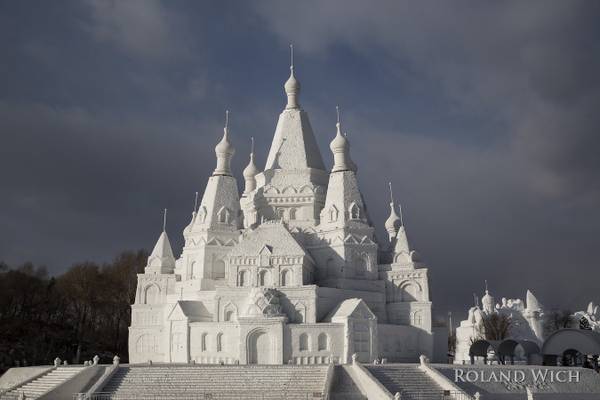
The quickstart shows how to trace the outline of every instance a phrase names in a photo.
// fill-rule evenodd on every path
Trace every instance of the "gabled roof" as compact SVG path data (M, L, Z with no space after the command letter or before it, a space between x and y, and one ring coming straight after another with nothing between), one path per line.
M265 249L266 247L273 256L306 256L310 257L301 244L297 241L283 224L278 222L271 222L267 223L263 223L254 230L247 233L242 237L240 241L232 250L230 256L243 255L256 255L268 253Z
M190 321L212 321L212 315L210 312L201 301L187 301L179 300L175 305L168 317L169 320L182 320L187 319Z
M376 317L363 300L359 298L351 298L343 301L326 316L325 322L334 322L337 320L347 318L376 319Z

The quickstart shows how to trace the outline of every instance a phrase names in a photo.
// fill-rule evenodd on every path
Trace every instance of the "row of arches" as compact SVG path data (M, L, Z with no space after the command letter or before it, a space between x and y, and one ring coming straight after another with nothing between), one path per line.
M203 332L200 337L200 352L206 352L211 351L222 352L224 347L223 333L219 332L214 336L210 336L208 332Z
M257 272L256 277L256 281L258 286L269 286L274 285L273 278L271 271L266 269L262 269ZM251 277L251 271L244 269L238 272L237 286L241 287L248 286L252 286ZM287 269L283 269L278 275L279 281L279 286L289 286L293 285L293 274L291 270Z
M311 194L315 193L320 194L324 194L324 189L320 186L313 188L307 185L306 185L298 189L297 189L292 186L288 186L280 190L274 186L270 186L266 187L264 193L267 194L295 194L302 193Z
M216 222L223 224L230 224L234 221L235 213L227 207L223 206L217 210L216 215ZM205 206L200 206L196 218L196 222L205 223L208 212Z
M299 351L313 351L313 345L311 336L307 333L303 333L299 335ZM325 351L330 350L330 336L323 332L317 336L317 346L316 351Z
M351 219L357 220L362 218L361 210L359 205L355 202L352 202L349 206L347 211L348 213L348 218ZM331 205L327 211L328 222L335 222L338 220L340 212L338 208L334 205Z
M226 270L225 262L221 259L213 261L212 268L209 278L216 280L223 279L225 278ZM199 279L204 277L200 262L194 261L190 264L189 275L190 279Z

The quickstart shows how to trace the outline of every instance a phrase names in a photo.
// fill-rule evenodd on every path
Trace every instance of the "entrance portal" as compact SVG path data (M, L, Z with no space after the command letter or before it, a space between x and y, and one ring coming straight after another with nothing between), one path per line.
M272 364L272 343L268 333L262 330L258 330L250 333L248 340L248 364Z

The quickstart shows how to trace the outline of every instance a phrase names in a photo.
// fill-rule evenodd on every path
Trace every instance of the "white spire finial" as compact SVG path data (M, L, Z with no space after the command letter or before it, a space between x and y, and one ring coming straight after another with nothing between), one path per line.
M251 155L254 155L254 137L251 137Z
M487 295L488 291L488 284L487 280L488 279L484 280L485 284L485 292Z
M295 77L294 72L294 67L293 46L294 45L290 44L290 76L286 82L284 86L288 101L287 102L286 109L299 109L298 97L300 90L300 84Z
M235 152L235 150L229 141L228 136L229 110L226 110L225 115L225 122L223 138L220 141L215 148L215 151L217 159L217 168L213 171L213 176L218 175L224 175L231 176L231 170L230 165L231 159Z
M390 182L388 182L389 186L390 196L390 202L393 206L394 202L392 186L392 183Z
M340 114L339 106L337 104L336 106L337 122L338 125L341 125Z
M199 194L196 190L195 195L194 208L193 212L195 213L197 210L198 196Z
M164 209L163 218L163 232L167 231L166 230L167 216L167 208Z

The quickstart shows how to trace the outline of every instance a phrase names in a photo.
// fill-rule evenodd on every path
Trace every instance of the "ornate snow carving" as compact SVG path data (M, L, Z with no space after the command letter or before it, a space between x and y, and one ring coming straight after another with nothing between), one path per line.
M279 301L280 294L275 288L255 287L251 289L248 299L248 306L244 316L251 317L273 317L282 315L280 300Z

